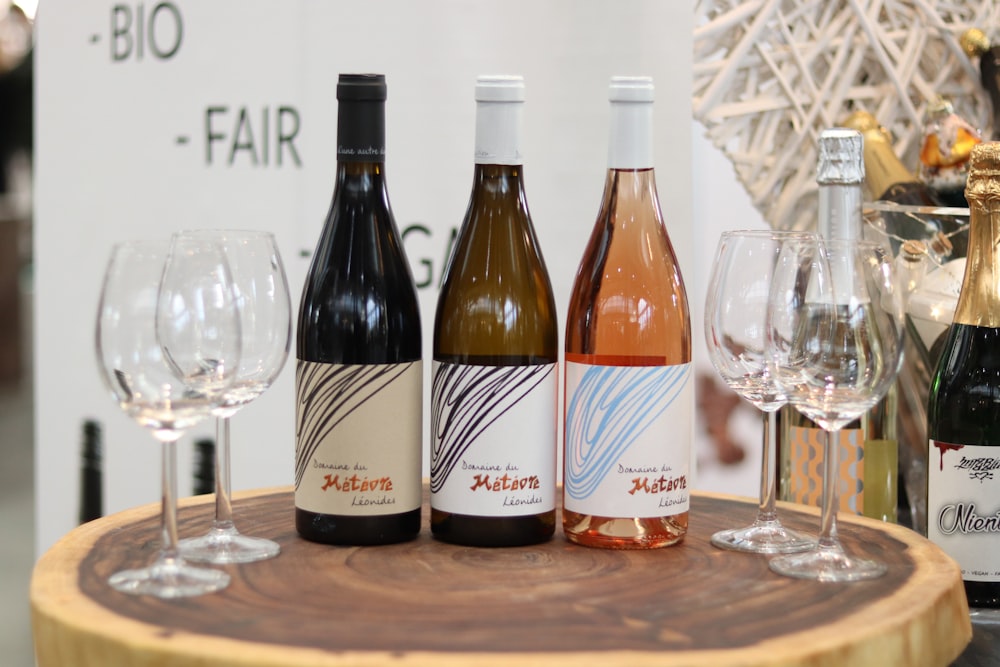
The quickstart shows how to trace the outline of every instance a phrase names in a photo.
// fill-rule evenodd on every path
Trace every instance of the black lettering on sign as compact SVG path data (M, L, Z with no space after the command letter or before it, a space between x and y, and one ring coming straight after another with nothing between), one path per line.
M179 9L173 2L160 2L148 9L142 2L134 5L117 4L112 7L110 48L112 61L119 62L131 59L141 61L148 53L153 57L160 60L168 60L178 53L183 41L183 20ZM91 42L97 42L92 36Z
M410 258L418 257L417 263L422 267L419 272L414 272L415 284L418 289L433 287L435 275L438 279L436 287L440 288L458 232L458 227L452 227L449 234L441 255L442 260L439 269L436 268L434 260L419 248L408 247L407 254ZM407 226L402 230L401 235L404 247L407 243L408 237L415 233L430 240L433 235L432 230L427 226L421 223L414 223Z
M294 107L283 105L274 107L266 106L259 109L252 109L247 106L231 107L227 105L206 107L204 119L205 154L206 165L213 166L221 163L230 166L238 163L264 167L281 167L289 164L301 168L301 159L295 144L301 125L298 111ZM182 145L187 144L187 137L177 137L177 144Z

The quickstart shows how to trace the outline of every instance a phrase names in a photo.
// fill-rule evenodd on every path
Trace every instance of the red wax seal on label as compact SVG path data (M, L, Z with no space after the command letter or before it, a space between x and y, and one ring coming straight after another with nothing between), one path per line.
M946 451L957 451L963 448L963 445L958 445L937 441L933 441L934 446L938 448L940 453L940 470L943 470L943 458Z

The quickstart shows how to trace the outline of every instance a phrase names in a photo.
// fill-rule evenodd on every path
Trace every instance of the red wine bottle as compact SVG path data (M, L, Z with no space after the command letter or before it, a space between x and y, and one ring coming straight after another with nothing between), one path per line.
M308 540L333 544L374 545L414 539L421 527L422 387L421 330L417 293L387 195L385 176L385 80L383 75L341 74L338 83L337 169L332 203L308 271L300 305L297 327L295 517L297 531Z
M477 81L475 165L471 198L451 255L437 305L433 343L434 365L431 402L431 530L442 541L477 546L513 546L549 540L555 531L557 432L557 393L558 331L554 296L527 205L521 149L524 84L520 76L480 76Z
M654 178L652 131L653 82L647 77L614 77L609 88L611 103L609 161L602 204L571 290L565 337L565 431L563 529L570 541L593 547L631 549L664 547L681 541L688 530L689 478L695 385L692 375L690 318L685 286L662 217Z
M931 380L927 417L928 448L927 459L927 536L961 565L969 607L1000 608L1000 402L996 399L1000 391L1000 211L1000 142L989 142L973 147L970 172L965 194L970 206L970 224L967 261L960 294L939 362Z

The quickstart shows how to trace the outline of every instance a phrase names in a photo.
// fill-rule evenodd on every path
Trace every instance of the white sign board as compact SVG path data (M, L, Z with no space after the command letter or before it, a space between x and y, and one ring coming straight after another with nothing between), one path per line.
M378 2L221 0L110 1L54 0L42 4L37 22L35 246L36 270L36 440L37 548L42 552L77 522L80 423L94 417L104 426L107 513L159 499L159 452L155 440L121 413L99 380L93 349L93 329L101 276L112 242L129 238L164 237L182 228L254 228L274 231L285 260L295 304L332 195L336 136L336 80L339 72L381 72L387 76L387 176L390 196L421 297L427 360L437 293L451 234L462 219L472 182L474 127L473 85L478 74L523 74L527 89L524 150L528 201L563 317L576 267L597 213L606 168L609 77L618 74L653 75L657 87L656 148L659 192L682 271L691 273L691 91L692 9L688 4L658 0L509 0L500 4L462 0L383 0ZM292 357L272 390L233 417L233 488L238 489L291 484L294 455ZM181 495L189 491L192 438L213 433L207 422L180 442Z

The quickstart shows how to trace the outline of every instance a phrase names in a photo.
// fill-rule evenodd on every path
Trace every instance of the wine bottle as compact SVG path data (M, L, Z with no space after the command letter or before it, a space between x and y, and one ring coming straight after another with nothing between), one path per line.
M215 441L211 438L200 438L193 443L195 452L192 491L192 495L202 495L214 493L216 489L215 478L216 473L215 466Z
M431 527L434 537L452 543L479 546L509 546L536 543L550 539L555 530L558 330L553 292L527 205L521 147L521 133L525 90L521 76L480 76L476 84L475 164L471 197L447 267L437 304L433 335L433 371L431 405Z
M898 488L898 444L896 435L897 391L893 386L881 402L838 432L841 467L837 477L840 481L839 510L893 522L897 520ZM834 128L823 131L820 136L817 178L819 204L817 230L824 237L834 239L859 239L863 237L862 205L866 163L863 159L863 142L861 133L852 129ZM820 506L823 473L816 462L823 461L823 444L827 436L821 427L790 406L784 406L782 417L782 479L780 487L783 500Z
M300 305L297 327L295 517L297 531L307 540L335 544L370 545L406 541L419 534L421 513L422 399L421 328L416 290L388 198L385 179L385 80L383 75L341 74L338 81L337 165L333 199L306 278Z
M690 488L689 478L694 400L689 309L684 282L662 218L654 177L652 130L654 87L649 77L615 77L611 79L609 162L601 206L572 287L568 308L565 339L565 427L563 527L568 539L581 545L608 548L657 548L681 542L687 532Z
M1000 365L1000 188L1000 143L990 142L974 147L966 194L970 207L968 258L956 309L940 359L931 380L927 417L927 536L961 565L969 606L1000 608L1000 444Z
M960 43L964 51L969 58L979 58L979 63L981 84L989 96L992 108L991 137L995 140L1000 138L1000 47L991 44L990 40L983 31L977 28L970 28L963 33L960 38Z
M82 433L79 520L81 524L103 516L103 453L101 424L95 420L89 418L83 422Z

